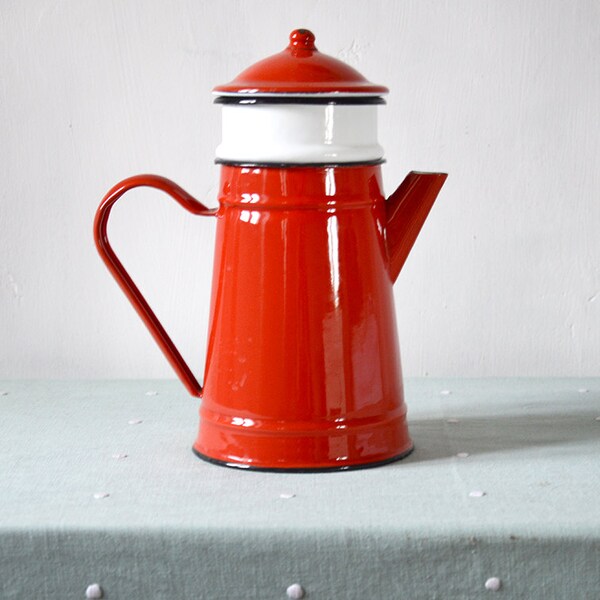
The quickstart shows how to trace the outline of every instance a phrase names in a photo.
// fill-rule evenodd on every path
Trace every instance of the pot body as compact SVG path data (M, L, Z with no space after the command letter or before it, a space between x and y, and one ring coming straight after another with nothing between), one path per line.
M400 458L412 450L406 422L392 287L385 240L385 206L379 165L266 167L222 165L208 346L200 415L200 427L193 451L208 460L242 468L297 470L343 469L379 464Z

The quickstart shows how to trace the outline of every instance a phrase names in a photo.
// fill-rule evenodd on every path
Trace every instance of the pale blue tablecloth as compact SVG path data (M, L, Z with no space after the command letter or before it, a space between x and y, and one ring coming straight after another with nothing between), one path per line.
M376 469L320 474L279 474L241 471L214 466L195 458L191 450L197 427L197 405L175 381L83 382L0 382L0 597L0 599L81 599L89 583L101 584L106 599L285 599L289 584L302 584L308 599L442 599L499 598L592 600L600 597L600 393L600 379L425 380L406 381L410 428L417 449L408 459ZM490 577L498 577L503 585L497 594L484 588ZM472 491L486 492L483 497L470 497Z

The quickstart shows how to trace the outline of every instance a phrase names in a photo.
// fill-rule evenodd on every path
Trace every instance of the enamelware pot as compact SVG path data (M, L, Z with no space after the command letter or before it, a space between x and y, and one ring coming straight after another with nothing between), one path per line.
M98 209L94 228L98 251L189 392L201 399L199 432L193 447L195 454L211 462L246 469L297 471L339 470L380 465L405 457L412 449L406 418L392 287L447 175L440 173L411 173L386 201L381 178L383 151L377 140L377 111L388 88L370 83L353 68L316 50L313 33L300 29L292 32L287 49L248 68L230 83L215 87L216 100L223 108L223 136L215 161L222 166L218 209L209 209L167 178L144 174L121 181L108 192ZM109 245L107 223L112 206L127 191L140 185L161 189L191 213L215 218L217 228L207 354L203 382L201 386Z

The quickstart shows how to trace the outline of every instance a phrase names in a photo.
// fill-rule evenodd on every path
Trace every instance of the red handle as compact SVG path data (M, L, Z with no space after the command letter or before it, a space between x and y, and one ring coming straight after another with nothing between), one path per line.
M202 387L197 380L152 310L112 249L107 236L107 224L111 209L118 199L128 190L143 186L152 187L167 193L178 203L187 210L196 215L215 215L218 210L208 208L195 199L175 183L166 178L154 175L137 175L124 180L113 187L103 199L96 213L94 224L94 236L97 249L104 262L136 310L171 365L191 395L201 397Z

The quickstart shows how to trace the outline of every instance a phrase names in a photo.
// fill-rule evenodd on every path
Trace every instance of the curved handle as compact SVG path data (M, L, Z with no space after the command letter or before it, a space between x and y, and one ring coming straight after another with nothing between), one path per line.
M144 186L158 189L168 194L179 204L187 210L196 215L215 215L218 210L208 208L195 199L175 183L166 178L154 175L138 175L126 179L115 185L104 197L96 213L94 224L94 236L97 249L104 262L134 307L176 373L191 395L201 397L202 388L167 333L114 252L109 242L107 234L107 224L111 209L118 199L127 191L134 188Z

